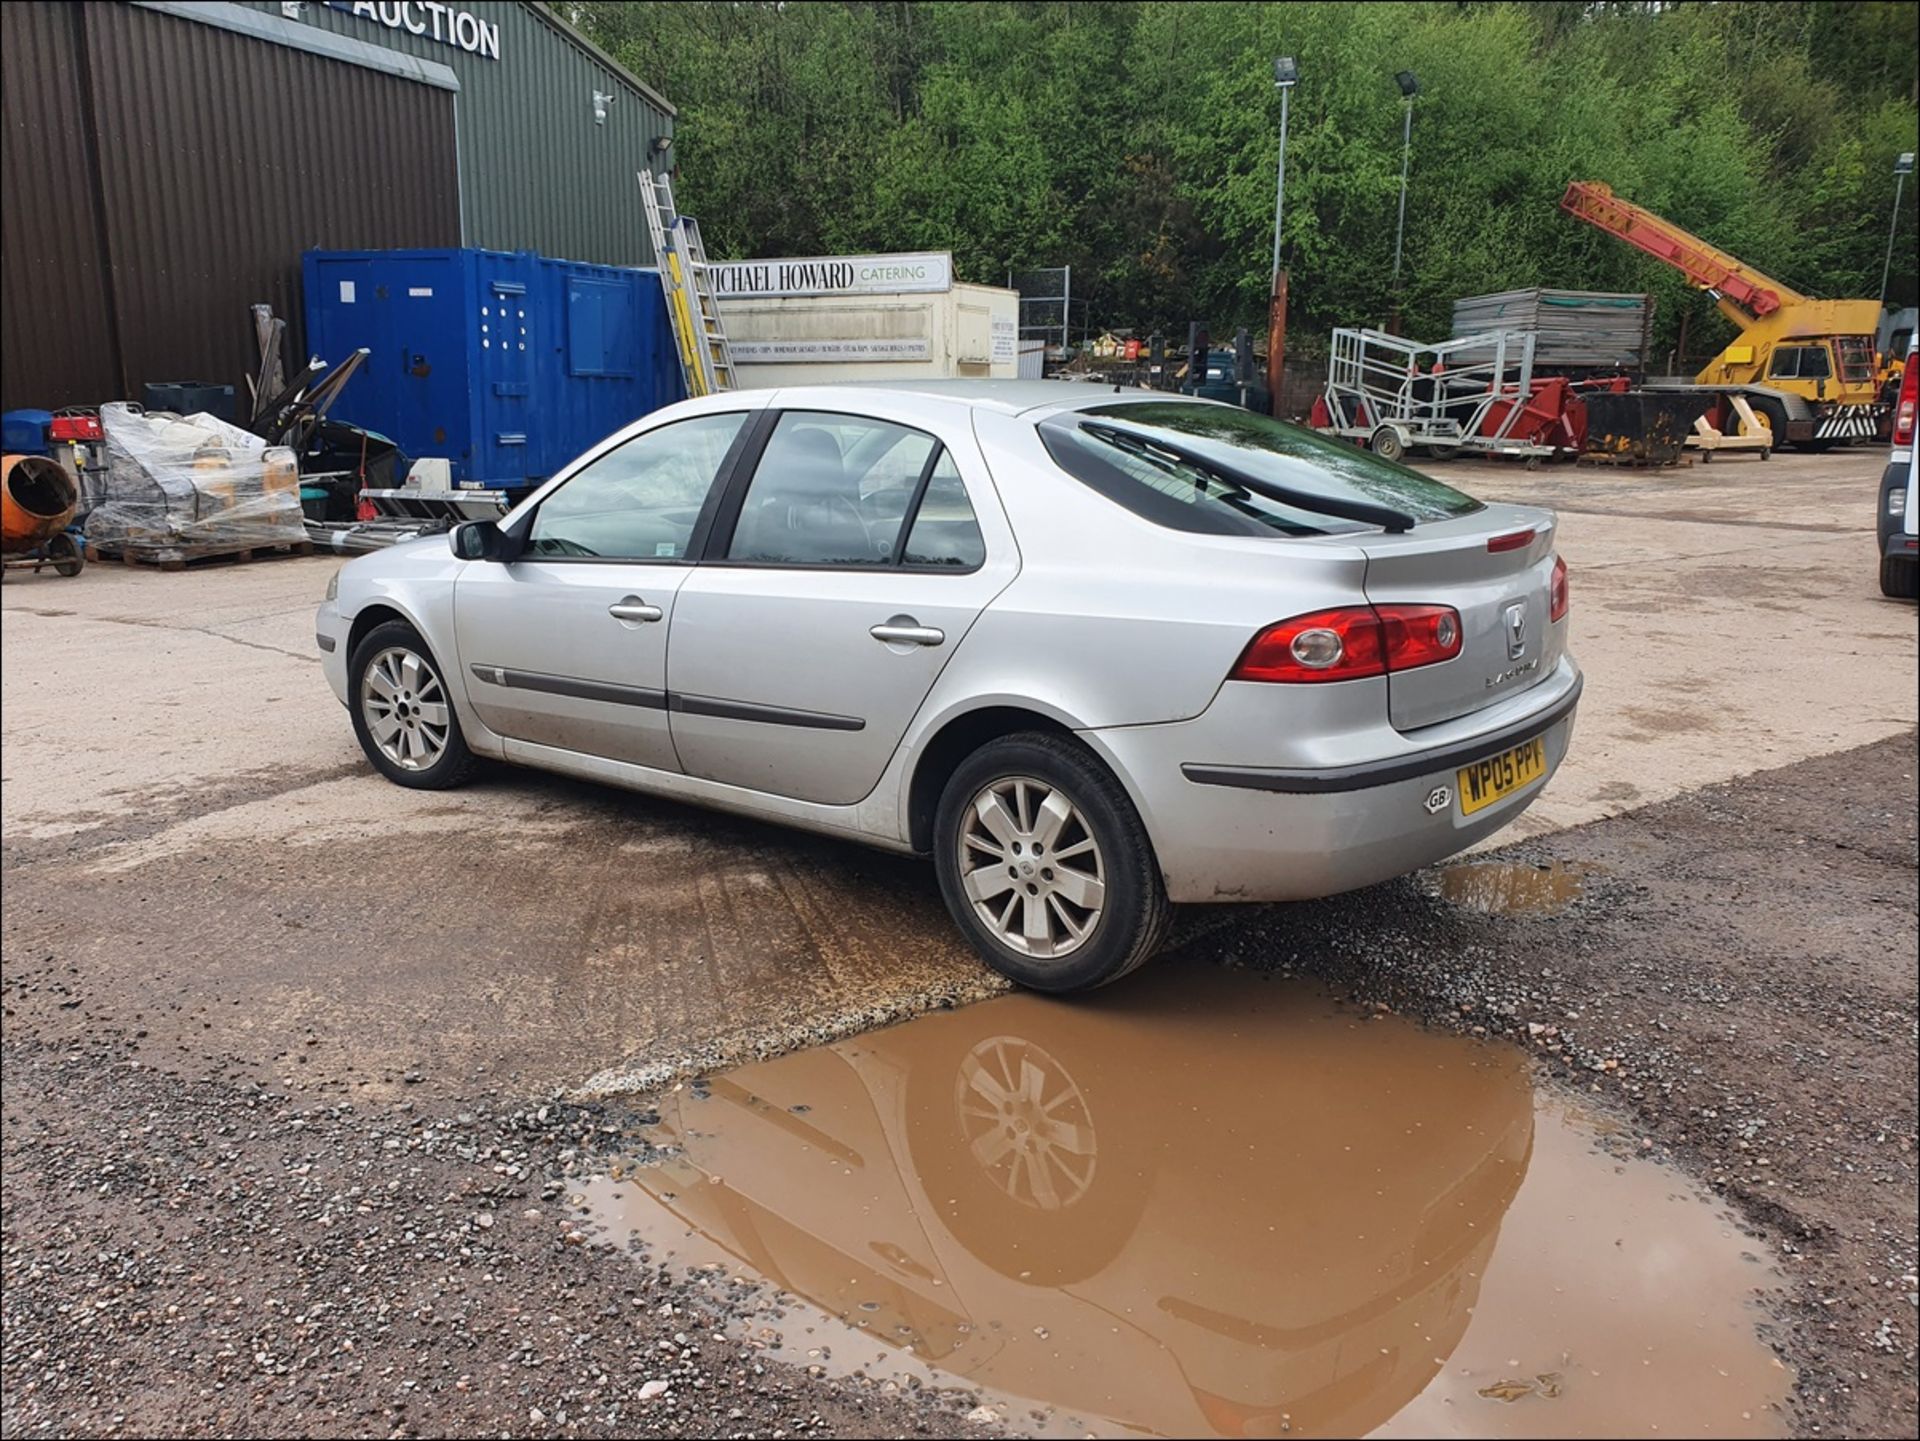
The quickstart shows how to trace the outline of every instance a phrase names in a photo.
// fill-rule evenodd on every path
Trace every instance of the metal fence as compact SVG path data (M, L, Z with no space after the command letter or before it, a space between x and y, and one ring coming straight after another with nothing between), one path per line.
M1009 287L1019 292L1019 334L1021 339L1041 339L1056 356L1070 348L1071 304L1071 266L1065 266L1009 273Z

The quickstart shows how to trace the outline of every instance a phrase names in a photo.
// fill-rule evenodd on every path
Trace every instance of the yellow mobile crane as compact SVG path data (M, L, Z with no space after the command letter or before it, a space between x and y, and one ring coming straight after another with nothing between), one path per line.
M1649 381L1650 387L1709 390L1721 397L1721 425L1735 393L1745 397L1756 416L1770 428L1775 442L1816 449L1848 439L1871 439L1883 433L1889 412L1879 401L1873 349L1882 307L1874 300L1819 300L1801 294L1651 212L1618 197L1603 182L1574 181L1561 201L1562 210L1677 268L1696 287L1707 292L1741 333L1688 383Z

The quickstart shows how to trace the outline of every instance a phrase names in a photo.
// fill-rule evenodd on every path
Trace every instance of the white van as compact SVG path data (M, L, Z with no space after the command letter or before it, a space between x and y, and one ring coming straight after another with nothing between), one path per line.
M1920 599L1920 525L1916 524L1916 508L1920 501L1920 471L1916 471L1916 410L1920 395L1920 366L1915 363L1920 344L1910 341L1894 417L1893 448L1880 486L1877 527L1880 555L1880 586L1884 596L1907 599Z

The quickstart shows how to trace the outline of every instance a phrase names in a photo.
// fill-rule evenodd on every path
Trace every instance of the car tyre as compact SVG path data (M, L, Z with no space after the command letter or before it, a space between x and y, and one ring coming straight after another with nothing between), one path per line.
M355 647L348 666L349 710L354 731L369 761L391 782L409 788L436 790L461 786L472 775L477 761L466 744L442 668L414 627L397 620L382 623L368 632Z
M1884 597L1899 599L1920 599L1920 563L1896 557L1882 558L1880 566L1880 588Z
M934 862L942 894L958 926L989 966L1020 985L1046 992L1080 991L1111 983L1140 966L1162 946L1172 913L1151 841L1129 796L1114 775L1085 747L1067 736L1027 731L991 741L967 757L947 780L935 815Z

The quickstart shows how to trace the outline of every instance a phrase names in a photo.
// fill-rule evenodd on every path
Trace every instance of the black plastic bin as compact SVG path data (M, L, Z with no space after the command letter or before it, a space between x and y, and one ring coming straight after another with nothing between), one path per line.
M1694 423L1713 404L1713 396L1694 392L1670 392L1644 390L1621 393L1599 392L1587 396L1587 451L1654 465L1671 465L1678 462Z
M148 383L143 388L143 403L146 410L171 412L182 416L204 412L230 422L235 422L235 388L231 385L187 381L182 382Z

